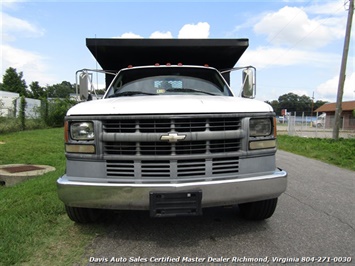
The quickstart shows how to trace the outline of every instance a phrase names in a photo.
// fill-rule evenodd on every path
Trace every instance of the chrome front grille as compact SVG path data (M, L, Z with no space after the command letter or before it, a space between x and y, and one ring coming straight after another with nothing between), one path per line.
M187 155L210 154L232 152L237 152L241 147L241 119L237 117L221 117L199 118L184 118L165 119L167 118L157 119L115 119L103 121L103 146L105 155L145 155L149 156L180 155ZM160 137L170 133L186 136L182 141L172 142L162 141Z
M137 118L121 117L103 120L101 139L103 155L106 160L107 177L114 179L125 180L129 182L193 182L194 180L222 178L228 175L238 173L239 169L239 157L242 146L242 140L245 135L241 125L241 118L231 115L212 115L208 117L200 115L196 117L189 117L185 115L170 117L164 115L147 118L142 116Z

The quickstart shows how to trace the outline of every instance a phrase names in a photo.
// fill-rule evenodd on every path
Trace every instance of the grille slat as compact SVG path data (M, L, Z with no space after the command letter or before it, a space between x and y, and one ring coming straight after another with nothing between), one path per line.
M106 155L152 155L156 156L171 155L174 150L177 155L189 155L208 154L235 152L239 151L241 147L240 139L233 139L231 140L212 140L208 145L208 141L182 141L177 143L161 142L104 142L104 150Z
M184 182L181 180L186 180L186 182L190 182L189 178L196 178L193 180L203 180L213 178L223 177L227 174L237 174L239 170L239 157L230 158L226 157L224 158L212 159L212 176L208 174L206 169L210 159L202 159L180 160L175 161L173 160L156 160L158 161L150 160L135 161L121 160L109 160L106 162L107 166L107 176L113 178L124 178L133 182L155 182L162 179L168 182Z
M107 161L106 166L107 172L107 176L110 177L129 178L134 178L134 161L132 160L121 160L115 161L117 160L110 160L112 161Z
M171 121L166 119L164 120L156 120L150 119L148 120L137 120L136 122L138 125L139 131L143 133L160 133L169 132L171 127Z
M162 119L139 119L105 120L103 122L103 128L104 132L111 133L130 133L138 131L144 133L160 133L169 132L173 130L177 132L202 132L207 130L214 131L239 130L241 123L241 119L237 117L220 117L218 118L184 118Z
M136 124L134 120L106 120L103 127L104 131L109 133L114 132L128 133L132 133L136 131Z
M235 173L239 171L239 158L237 157L233 158L214 158L212 161L212 173L215 175L222 174Z
M206 176L206 160L204 159L196 159L194 160L178 160L178 164L177 175L179 177L185 177Z

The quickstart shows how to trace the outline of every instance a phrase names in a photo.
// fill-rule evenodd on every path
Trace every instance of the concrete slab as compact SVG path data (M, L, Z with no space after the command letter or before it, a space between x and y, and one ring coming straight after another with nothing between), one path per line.
M0 165L0 185L7 186L12 186L16 185L16 184L27 180L44 174L48 172L55 171L55 168L51 166L45 165L40 165L20 164L10 164L6 165Z

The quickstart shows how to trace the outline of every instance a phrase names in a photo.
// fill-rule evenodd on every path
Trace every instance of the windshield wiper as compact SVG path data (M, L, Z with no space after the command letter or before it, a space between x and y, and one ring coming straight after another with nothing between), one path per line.
M125 96L132 96L141 94L146 95L157 95L153 93L149 93L140 91L125 91L127 92L116 93L112 95L108 96L108 98L120 97Z
M218 94L216 94L208 92L195 89L187 88L180 88L176 89L166 89L167 92L194 92L206 94L216 96L218 96Z

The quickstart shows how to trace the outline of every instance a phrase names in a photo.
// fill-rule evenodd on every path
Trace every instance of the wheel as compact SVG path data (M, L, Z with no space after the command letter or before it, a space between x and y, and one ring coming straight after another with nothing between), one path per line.
M276 208L277 204L278 198L273 198L275 199L271 199L254 202L239 204L239 208L243 217L249 220L262 220L270 218L273 214Z
M97 221L101 218L102 210L98 209L94 209L86 208L75 207L65 206L65 207L67 214L72 221L79 223L92 223Z

